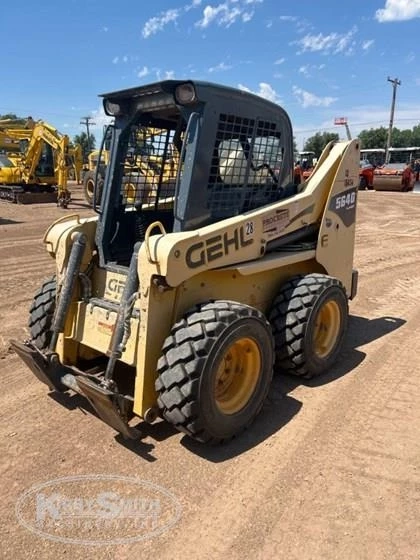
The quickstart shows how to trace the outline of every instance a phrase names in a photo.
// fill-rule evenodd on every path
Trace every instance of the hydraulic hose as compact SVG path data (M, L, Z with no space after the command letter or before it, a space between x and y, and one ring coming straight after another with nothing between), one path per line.
M59 334L63 332L67 315L71 302L76 281L79 275L81 263L87 242L87 237L84 233L78 232L73 235L73 243L68 262L67 269L55 312L51 329L53 333L50 341L49 348L50 352L55 352L56 345L58 340Z
M104 377L103 385L107 387L111 384L116 362L122 355L129 333L129 327L127 326L130 320L135 299L135 295L138 290L139 282L137 267L138 259L138 254L141 242L135 244L128 271L127 279L124 288L121 298L114 329L107 354L109 358Z

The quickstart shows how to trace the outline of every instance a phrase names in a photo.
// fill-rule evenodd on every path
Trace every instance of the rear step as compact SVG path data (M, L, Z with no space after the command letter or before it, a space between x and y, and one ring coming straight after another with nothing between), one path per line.
M139 430L128 425L126 416L127 412L127 399L123 396L115 393L103 387L86 377L79 377L76 381L82 392L92 405L102 420L124 436L127 439L137 439L142 435Z
M66 373L72 373L70 369L60 363L57 354L54 353L47 356L41 353L36 346L29 342L21 342L11 338L10 343L12 348L27 366L39 380L47 385L52 390L62 392L68 389L62 384L61 379Z
M40 381L44 383L53 391L65 392L69 389L86 397L102 420L128 439L137 439L142 435L139 430L128 425L128 418L132 405L132 398L113 391L100 385L101 380L94 376L81 371L76 368L64 365L60 362L58 354L54 352L43 354L29 341L24 343L14 340L9 340L12 348Z
M105 310L113 312L118 313L120 306L119 304L113 301L103 298L99 298L93 297L89 299L88 304L93 307L98 307ZM140 317L140 310L133 308L131 315L132 318L137 319Z

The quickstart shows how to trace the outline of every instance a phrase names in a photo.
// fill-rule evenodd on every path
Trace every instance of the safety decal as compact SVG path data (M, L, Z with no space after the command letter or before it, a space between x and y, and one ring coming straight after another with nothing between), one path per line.
M290 222L289 217L289 210L285 209L277 210L263 217L262 224L263 228L263 232L267 237L269 239L279 237L282 232Z

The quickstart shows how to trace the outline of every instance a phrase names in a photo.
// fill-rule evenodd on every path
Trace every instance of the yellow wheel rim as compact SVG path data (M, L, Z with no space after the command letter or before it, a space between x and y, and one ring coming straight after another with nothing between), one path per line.
M216 374L215 383L215 398L217 406L222 413L229 415L235 414L245 407L253 394L261 374L261 354L257 344L252 338L242 338L230 345L221 360Z
M340 331L341 321L341 315L339 305L334 301L328 301L320 308L316 317L313 339L314 347L316 355L320 358L325 358L333 349L336 343L338 335Z

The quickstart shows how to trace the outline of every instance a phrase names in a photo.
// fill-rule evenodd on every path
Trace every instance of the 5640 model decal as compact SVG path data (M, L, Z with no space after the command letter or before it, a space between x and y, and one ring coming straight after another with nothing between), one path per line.
M343 222L345 226L349 226L355 221L356 207L357 191L357 187L349 189L332 197L330 203L329 210L333 212L339 216Z

